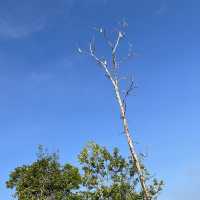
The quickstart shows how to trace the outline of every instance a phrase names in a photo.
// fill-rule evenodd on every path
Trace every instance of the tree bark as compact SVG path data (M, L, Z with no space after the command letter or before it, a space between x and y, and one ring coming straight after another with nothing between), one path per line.
M128 123L127 119L124 105L121 97L119 88L118 83L119 82L114 82L116 83L113 83L115 93L118 104L119 104L121 116L122 122L123 123L124 133L127 139L128 144L131 154L132 160L134 161L138 174L141 186L144 193L144 200L150 200L149 194L145 184L145 179L142 173L142 171L139 160L137 154L137 153L134 146L133 140L132 140L128 125Z

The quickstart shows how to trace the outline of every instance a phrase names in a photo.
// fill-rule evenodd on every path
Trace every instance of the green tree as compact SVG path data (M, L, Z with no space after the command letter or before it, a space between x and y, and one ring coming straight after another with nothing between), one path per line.
M80 165L80 169L69 164L61 165L58 158L58 154L49 154L44 152L41 147L36 161L29 165L25 165L15 168L10 174L9 180L6 183L8 188L15 189L14 196L19 200L144 200L145 196L139 185L139 180L136 167L131 158L126 159L122 156L117 148L114 148L111 153L104 147L102 147L95 143L89 143L81 152L78 157ZM162 182L159 182L155 179L149 184L148 191L152 199L155 199L161 189ZM146 181L150 181L150 176L147 171L141 163L141 168Z
M14 196L19 200L63 200L74 199L76 195L74 191L78 189L81 182L81 178L78 169L70 164L65 164L63 167L59 162L57 154L52 154L50 155L44 152L40 146L40 152L39 152L37 160L30 165L24 165L20 167L15 168L10 174L9 180L6 182L7 188L15 189Z
M133 164L131 158L127 159L123 158L118 149L114 148L112 154L104 147L102 147L94 143L89 143L82 151L79 156L79 160L82 167L82 177L83 185L85 189L83 193L83 199L92 200L138 200L145 199L145 194L139 190L139 179L137 175L137 170L135 164ZM160 190L163 183L157 181L155 178L149 185L149 193L152 199L155 199ZM141 163L141 168L145 179L150 181L150 176L147 171Z

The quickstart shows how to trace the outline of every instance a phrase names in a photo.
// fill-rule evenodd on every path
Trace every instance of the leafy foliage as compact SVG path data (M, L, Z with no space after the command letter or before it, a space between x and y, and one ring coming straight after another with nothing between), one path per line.
M94 143L89 143L81 152L78 157L80 163L81 169L79 169L69 164L62 166L59 162L57 154L50 155L46 153L41 148L37 160L30 165L25 165L16 168L10 175L9 179L6 183L8 188L15 189L15 197L20 200L143 200L143 193L140 191L138 186L139 180L137 176L136 169L131 159L124 159L117 148L114 148L111 154L105 147L102 147ZM158 182L157 180L153 180L149 187L149 191L154 199L160 190L161 190L162 182ZM146 169L143 167L144 174L147 179L150 177Z
M22 167L18 167L12 172L11 172L9 180L6 183L8 188L15 188L16 192L15 191L15 196L20 200L48 200L52 199L60 200L67 199L66 196L70 196L73 197L74 195L72 192L73 190L78 189L81 182L81 178L79 172L77 168L69 164L66 164L62 167L59 162L56 154L51 155L45 154L42 152L38 155L38 159L30 165L23 165Z
M82 165L83 175L82 174L83 185L86 189L85 190L85 199L98 200L98 199L107 200L138 200L143 199L143 193L139 189L138 185L139 181L136 171L137 171L135 166L132 162L132 159L130 158L126 160L120 154L119 149L114 148L112 154L104 147L102 147L94 143L89 143L82 151L79 156L79 160L81 165ZM149 192L154 199L160 190L161 190L162 182L159 182L155 179L151 185ZM142 164L142 167L146 179L150 179L150 176Z

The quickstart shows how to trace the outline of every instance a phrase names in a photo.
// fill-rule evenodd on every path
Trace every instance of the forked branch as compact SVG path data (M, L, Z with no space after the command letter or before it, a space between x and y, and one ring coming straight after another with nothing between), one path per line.
M141 165L139 160L131 134L129 130L127 117L126 114L126 100L132 90L133 90L134 86L134 82L132 78L128 87L125 91L125 93L123 96L122 94L120 86L120 78L118 70L119 64L117 61L117 51L119 47L120 41L124 38L125 34L121 31L118 31L116 41L112 44L105 36L105 31L104 33L103 29L99 29L101 34L102 32L104 35L103 34L104 39L106 38L106 41L111 49L111 58L110 62L107 60L99 58L96 54L95 46L94 41L90 42L89 49L89 53L88 53L94 60L104 71L105 75L109 78L113 86L113 87L115 94L116 99L120 109L121 118L123 126L125 136L126 136L127 141L131 155L134 166L136 168L140 182L141 186L143 192L144 200L150 200L152 199L147 188L145 181L145 179ZM111 63L110 65L108 64Z

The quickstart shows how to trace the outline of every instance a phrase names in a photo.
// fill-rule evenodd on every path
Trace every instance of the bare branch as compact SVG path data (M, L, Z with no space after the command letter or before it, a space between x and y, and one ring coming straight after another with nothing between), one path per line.
M123 20L119 22L119 25L123 28L127 28L128 26L128 24L126 20L124 18Z
M112 42L108 39L107 34L105 29L104 28L103 35L103 36L106 41L108 45L112 50L113 46Z
M131 76L130 81L123 97L122 95L120 85L120 80L125 78L123 77L119 78L119 74L117 69L119 63L117 63L116 54L118 48L121 40L124 38L125 34L121 31L117 31L117 37L116 41L113 46L110 42L109 45L112 49L111 56L112 63L110 67L109 68L108 63L106 59L100 59L96 54L95 42L92 40L89 45L89 54L97 63L103 69L106 76L108 78L111 80L114 90L116 99L119 106L122 123L123 125L124 133L126 137L133 163L137 170L138 176L144 196L144 200L152 200L145 182L147 182L143 173L143 167L141 164L135 148L134 140L132 139L131 134L129 130L128 122L126 114L126 100L135 86L134 87L134 82L132 77ZM107 38L105 31L101 28L101 29L97 30L104 35L104 38ZM129 53L133 51L130 50L133 47L129 44ZM130 56L130 54L128 54L128 59ZM126 26L126 24L123 25Z
M106 77L107 77L111 80L114 85L115 83L115 82L110 71L109 71L107 62L106 60L102 60L96 56L95 52L94 51L92 43L90 43L90 48L89 46L90 52L90 56L104 69Z
M75 45L78 47L76 47L76 51L80 54L83 54L88 55L90 53L80 47L79 45Z
M120 40L124 37L124 34L120 31L119 30L118 35L116 42L112 51L112 55L114 55L115 54L117 49L119 45Z
M124 107L125 113L126 115L127 103L127 98L130 94L133 89L135 88L134 81L132 77L133 76L131 76L127 89L122 91L122 92L124 95L123 99L122 100Z
M108 46L112 49L113 49L113 45L111 41L109 39L106 32L106 29L100 28L95 28L94 26L94 30L95 30L103 35L103 37Z
M135 86L134 84L134 80L133 80L132 76L131 76L128 86L125 92L125 94L123 100L124 101L125 101L127 97L128 97Z
M137 56L137 55L133 50L133 46L128 40L128 46L129 46L127 55L122 58L122 59L118 61L119 65L123 64L124 63L135 56Z
M117 64L116 53L118 47L121 39L123 38L124 34L120 31L118 31L118 34L117 39L112 50L112 69L114 76L115 81L119 80L118 79L118 76L117 69L119 65Z

